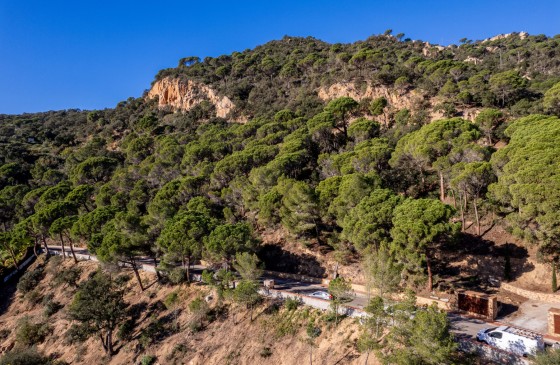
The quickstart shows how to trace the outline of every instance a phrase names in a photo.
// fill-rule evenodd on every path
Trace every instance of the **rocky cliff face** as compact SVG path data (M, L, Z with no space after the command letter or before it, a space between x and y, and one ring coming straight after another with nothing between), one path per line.
M428 120L432 121L444 118L443 111L433 108L442 101L438 97L426 98L419 90L401 90L384 86L373 86L369 84L361 87L357 86L354 82L346 82L342 83L336 83L327 87L323 87L318 90L318 97L327 102L333 99L341 97L350 97L358 101L366 98L375 99L383 97L388 101L388 111L395 112L401 109L407 109L414 113L420 110L424 110L428 112ZM479 112L479 108L463 108L456 106L458 115L467 120L473 121ZM384 114L376 119L382 123L389 123L388 114Z
M217 117L226 118L232 121L243 123L248 119L238 116L234 117L232 113L237 106L226 96L220 96L210 87L197 81L166 77L154 83L147 95L148 99L158 98L158 104L160 108L168 107L176 111L187 111L204 101L208 101L214 105ZM416 90L404 90L383 86L374 86L370 84L359 86L352 82L341 82L317 89L318 98L326 101L345 96L350 97L358 101L367 98L373 99L384 97L388 102L390 110L395 111L405 108L413 112L421 109L428 110L429 120L435 120L443 118L443 113L432 108L439 103L438 97L426 100L423 94ZM479 110L473 109L458 109L459 114L472 122ZM377 119L382 123L389 123L389 114L386 113Z
M168 77L154 83L147 96L148 100L158 97L158 101L159 107L170 107L174 110L187 111L191 109L195 106L206 100L212 103L216 107L216 117L226 118L235 107L232 101L226 96L221 97L212 89L206 85L190 80L183 80L175 78L168 78Z
M406 108L412 110L413 106L424 98L415 91L409 92L400 92L393 88L388 88L383 86L375 87L371 85L368 85L364 88L357 88L354 82L349 82L347 83L336 83L328 87L319 89L318 95L322 100L326 101L341 97L347 96L359 101L365 98L369 98L374 99L384 97L390 105L398 109Z

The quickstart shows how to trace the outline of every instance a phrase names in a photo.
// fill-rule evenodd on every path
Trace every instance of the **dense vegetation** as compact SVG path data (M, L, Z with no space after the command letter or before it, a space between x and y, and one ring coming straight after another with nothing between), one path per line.
M557 90L555 107L542 96L560 79L559 51L560 37L549 38L543 35L529 36L517 33L485 41L460 40L460 44L443 47L405 38L403 34L391 35L390 30L383 35L372 36L368 39L350 44L329 44L313 38L298 38L288 37L245 51L202 60L196 56L186 57L180 60L177 68L161 70L155 80L167 77L183 77L203 82L231 98L239 108L238 112L253 116L265 115L271 118L275 112L287 108L309 117L321 110L321 102L317 97L316 91L319 86L328 86L340 82L352 82L361 87L371 84L393 87L401 92L416 88L430 96L441 96L440 108L453 115L459 107L490 107L507 108L514 117L558 107ZM425 121L425 116L421 112L417 119ZM422 111L424 105L417 105L418 112Z
M339 261L358 254L373 263L373 281L377 276L376 267L389 267L392 276L406 279L399 284L414 287L427 283L430 290L433 285L432 264L438 250L465 229L467 217L475 220L476 233L481 235L481 220L490 213L498 215L512 232L538 245L543 261L559 261L560 155L560 37L513 35L485 42L462 40L460 44L441 48L388 33L351 44L328 44L314 39L285 37L250 50L202 60L192 56L180 60L178 68L162 70L155 79L171 76L197 80L232 98L237 107L235 114L251 117L245 125L214 117L213 105L204 102L185 113L156 108L156 102L132 98L110 109L89 112L74 110L0 117L0 253L3 267L17 266L26 250L54 242L65 245L84 244L104 262L128 262L135 271L140 288L144 288L136 267L138 255L159 259L161 271L175 281L183 280L190 264L202 258L216 266L243 268L243 253L258 252L261 230L281 228L295 241L336 251ZM415 89L426 101L410 109L397 109L384 98L356 100L345 96L324 103L317 95L317 87L346 81L360 86L381 85L405 94ZM253 303L253 280L246 280L238 300ZM479 111L473 123L460 117L468 107ZM430 108L442 111L445 118L430 122Z

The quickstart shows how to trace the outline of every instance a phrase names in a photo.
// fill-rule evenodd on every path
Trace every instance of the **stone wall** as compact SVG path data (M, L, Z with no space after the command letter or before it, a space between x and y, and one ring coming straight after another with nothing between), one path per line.
M530 299L535 300L551 303L560 303L560 295L556 293L547 293L537 292L516 287L510 284L506 283L501 283L500 288L510 292Z
M429 297L417 296L416 299L416 304L419 306L427 306L431 305L435 303L437 307L443 310L449 311L453 309L449 300L443 298L433 297Z

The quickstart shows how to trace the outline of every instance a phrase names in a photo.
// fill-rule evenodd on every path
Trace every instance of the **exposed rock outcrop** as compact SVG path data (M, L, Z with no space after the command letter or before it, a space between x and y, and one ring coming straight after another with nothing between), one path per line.
M323 87L318 90L318 95L322 100L327 101L341 97L350 97L358 101L367 98L374 99L384 97L388 102L390 111L376 119L383 124L389 123L389 113L397 111L401 109L407 109L413 113L423 110L428 111L428 120L432 121L444 118L444 114L442 110L438 110L433 107L443 102L437 97L433 97L428 99L418 90L404 91L394 88L383 86L373 86L369 84L364 87L359 87L353 82L346 82L342 83L336 83L327 87ZM463 108L457 107L458 115L473 122L479 112L479 108Z
M220 96L211 88L201 83L190 80L184 80L177 78L172 78L166 77L154 83L147 96L148 100L158 97L158 104L160 108L166 107L170 107L174 110L187 111L191 109L195 106L206 100L215 106L217 117L226 118L235 107L234 103L226 96Z
M416 91L402 91L384 86L373 86L369 84L365 87L359 87L353 82L346 82L344 83L336 83L324 88L318 89L318 95L322 100L327 101L341 97L350 97L358 101L366 98L375 99L382 97L386 99L389 105L388 112L376 118L381 123L387 125L390 123L390 114L400 109L407 109L411 111L417 110L419 105L421 105L424 98L423 95Z
M359 101L365 98L369 98L374 99L384 97L392 107L399 109L405 108L409 109L413 109L413 106L423 99L423 96L414 90L410 92L400 92L396 89L383 86L376 86L368 85L364 88L358 88L355 83L351 82L345 83L335 83L328 87L319 89L318 94L319 98L325 101L345 96L351 97L356 100Z
M512 36L517 36L522 40L528 37L529 35L527 32L523 31L519 33L513 32L515 33L500 34L483 40L482 43L487 42L495 41L496 40L500 40L508 38Z

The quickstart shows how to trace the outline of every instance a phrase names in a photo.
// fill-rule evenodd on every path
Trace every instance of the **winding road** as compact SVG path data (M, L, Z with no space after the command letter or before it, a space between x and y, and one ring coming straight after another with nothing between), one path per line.
M477 332L485 328L501 326L506 323L490 322L451 312L447 314L451 324L451 330L463 348L465 344L473 352L473 346L479 348L475 350L481 355L503 363L527 364L525 360L506 352L497 350L485 345L475 343ZM329 301L309 296L313 292L321 290L326 291L327 287L321 284L305 282L299 280L282 278L267 272L260 280L273 279L275 284L273 291L263 289L264 294L277 297L297 297L303 300L304 304L323 310L329 308ZM369 300L366 293L356 291L352 300L344 305L349 309L352 316L357 317L365 314L363 310ZM141 265L141 269L148 272L155 272L154 260L150 258L137 258L137 262ZM73 248L78 260L92 260L97 261L96 257L92 255L84 248ZM191 273L200 274L206 267L194 264L191 268ZM62 246L50 246L49 251L53 254L62 255ZM549 345L557 341L545 338ZM71 257L70 249L65 247L66 254Z

